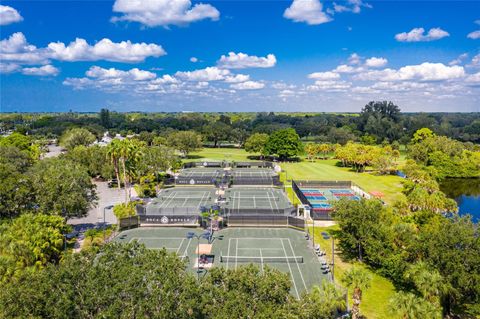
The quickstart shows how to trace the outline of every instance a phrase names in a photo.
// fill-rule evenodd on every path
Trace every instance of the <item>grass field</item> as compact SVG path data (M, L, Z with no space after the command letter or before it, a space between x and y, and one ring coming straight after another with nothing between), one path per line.
M369 172L363 173L357 173L347 168L337 166L337 161L332 159L326 160L317 160L313 162L302 159L302 161L297 163L281 163L282 169L286 172L281 175L281 180L291 179L306 180L351 180L365 190L370 191L376 190L384 193L386 202L390 204L400 197L404 196L401 192L402 189L401 178L397 176L379 176ZM364 292L361 307L362 314L371 319L396 318L387 311L388 301L395 292L393 284L387 279L368 269L372 276L371 288ZM243 161L248 160L248 154L242 149L203 149L202 151L192 154L194 158L189 161L202 160L226 160ZM315 236L316 240L326 252L329 260L331 260L331 242L322 238L321 233L323 231L337 230L338 226L330 227L315 227ZM335 281L341 285L340 280L344 272L354 265L342 260L337 251L335 254ZM286 189L288 197L295 204L300 202L293 193L291 188L287 185ZM359 267L365 267L360 264ZM349 293L351 299L351 290ZM404 157L400 159L403 161Z
M363 299L360 307L361 313L369 319L379 319L390 318L394 319L398 318L388 312L388 304L389 300L393 295L395 291L393 284L387 279L375 273L361 264L357 264L356 267L363 267L371 274L372 278L371 285L369 289L363 292ZM332 260L331 243L331 239L326 240L321 235L322 232L326 232L338 230L338 226L333 226L329 227L315 227L315 242L320 244L321 248L326 251L327 260ZM334 273L336 282L343 286L341 282L341 279L344 273L353 266L353 264L343 261L338 254L339 252L336 248L335 253L335 264ZM349 294L350 306L352 301L352 292L350 289ZM314 230L310 226L310 234Z
M313 162L302 159L302 161L297 163L281 163L282 170L285 170L287 179L308 180L348 180L352 181L368 192L373 191L382 191L385 195L385 201L391 205L395 199L403 197L402 190L401 178L393 175L381 176L369 172L361 173L357 173L348 168L336 166L337 161L332 159L326 160L317 160ZM210 160L248 161L248 153L242 149L232 148L205 148L198 152L192 153L187 161Z

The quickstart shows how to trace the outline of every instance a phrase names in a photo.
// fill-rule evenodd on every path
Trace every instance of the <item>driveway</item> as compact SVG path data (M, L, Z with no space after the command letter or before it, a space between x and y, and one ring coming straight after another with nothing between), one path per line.
M101 225L103 222L103 210L105 206L114 205L120 203L124 201L124 190L122 189L118 190L118 188L109 188L107 182L93 182L97 187L97 193L99 197L97 207L90 209L86 217L80 218L70 219L67 223L71 225L75 225L80 228L84 227L88 228L97 225ZM106 224L116 224L117 222L116 218L113 213L113 209L109 209L105 211L105 220Z

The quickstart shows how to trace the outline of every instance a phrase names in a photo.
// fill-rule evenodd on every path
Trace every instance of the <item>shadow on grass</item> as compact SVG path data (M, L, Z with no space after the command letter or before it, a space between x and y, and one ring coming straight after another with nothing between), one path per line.
M186 159L200 159L204 158L204 156L198 155L194 155L190 154L186 156Z

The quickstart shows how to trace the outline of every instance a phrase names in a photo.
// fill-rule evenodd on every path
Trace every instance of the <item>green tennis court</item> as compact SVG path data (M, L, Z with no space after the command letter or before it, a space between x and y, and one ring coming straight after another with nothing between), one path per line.
M252 263L263 269L267 266L272 267L289 274L292 281L291 294L298 298L303 291L310 290L314 285L318 285L324 280L330 280L330 274L323 274L320 261L310 246L310 242L305 239L305 234L301 231L285 228L227 228L214 233L209 260L211 264L202 271L202 275L208 274L208 267L224 267L228 269L234 269L247 264ZM136 241L151 249L164 249L188 260L188 268L196 273L195 262L197 258L196 250L197 244L208 244L207 239L187 239L187 233L192 231L199 236L205 230L178 227L172 228L162 228L144 227L125 231L116 236L115 241L124 243Z

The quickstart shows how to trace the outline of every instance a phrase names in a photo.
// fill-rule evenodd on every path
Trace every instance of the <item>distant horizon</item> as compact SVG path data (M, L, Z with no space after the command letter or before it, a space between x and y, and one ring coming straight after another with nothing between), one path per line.
M93 1L2 1L0 8L0 112L45 112L92 111L107 108L121 112L137 111L142 112L258 112L357 112L368 102L374 100L391 100L405 112L480 112L480 1L424 1L310 0L270 1L229 1L151 0L147 2L134 2L127 0Z

